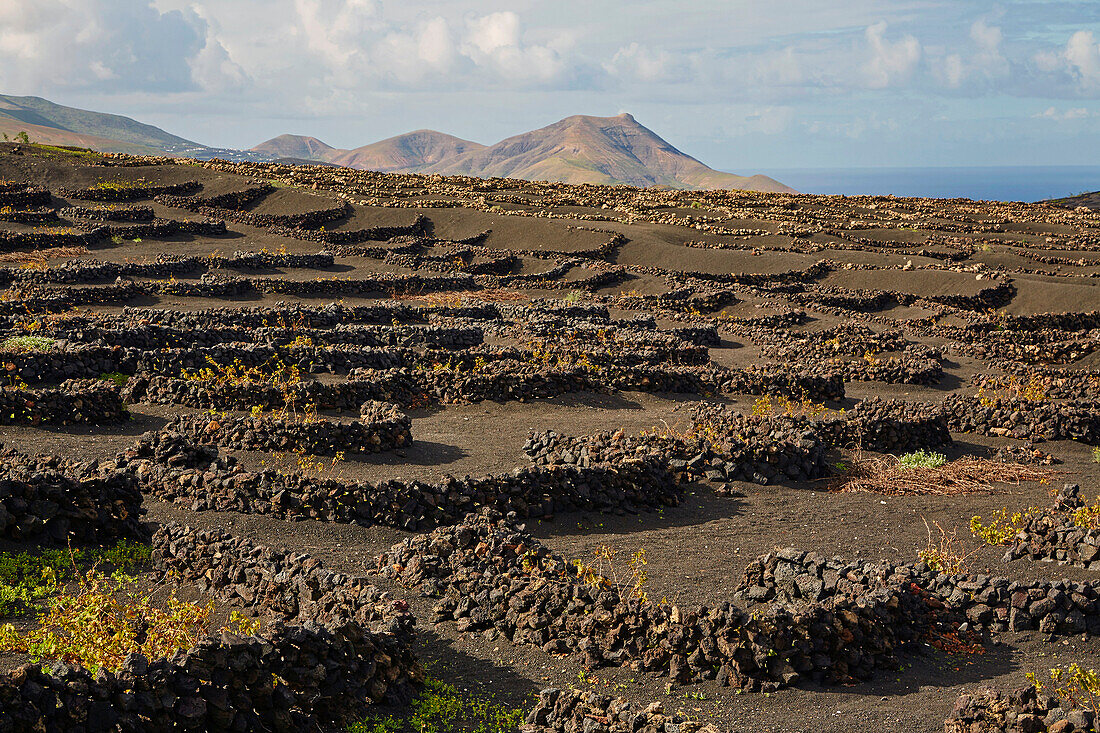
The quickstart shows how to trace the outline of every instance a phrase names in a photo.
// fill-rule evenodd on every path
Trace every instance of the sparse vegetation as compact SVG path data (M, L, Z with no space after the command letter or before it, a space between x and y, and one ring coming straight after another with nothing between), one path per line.
M868 491L887 494L959 494L989 492L995 490L999 484L1018 484L1024 481L1045 484L1058 472L1012 463L1006 463L971 457L965 457L936 466L902 465L901 460L895 456L869 457L860 455L855 458L839 483L833 486L836 491Z
M649 603L646 587L648 580L648 573L645 568L649 564L645 548L641 548L631 556L624 573L616 564L615 551L607 546L603 546L596 551L593 564L578 559L571 562L578 579L588 585L599 588L610 588L616 592L621 602L645 605Z
M917 451L908 453L901 456L898 460L899 465L904 468L938 468L948 463L945 454L922 450Z
M459 691L454 685L443 682L433 677L427 677L420 693L411 703L406 713L371 716L348 727L348 733L500 733L517 730L523 722L524 710L498 703L486 695Z
M150 184L143 178L132 180L117 177L112 179L99 179L89 187L91 190L130 191L145 188Z
M116 574L129 575L142 569L148 561L150 553L149 546L124 540L112 547L100 549L48 550L35 553L0 553L0 616L7 616L26 611L40 601L56 592L63 584L73 581L80 574L94 568L109 568Z
M1100 721L1100 672L1094 669L1086 669L1074 663L1066 667L1051 668L1049 672L1049 681L1042 681L1035 673L1029 673L1028 678L1040 694L1053 696L1060 700L1066 708L1091 711L1095 720Z
M0 349L7 351L20 353L39 352L48 351L56 344L56 340L49 337L33 335L21 335L17 336L11 336L0 342Z
M0 627L0 650L24 653L39 661L56 659L83 666L93 671L104 669L116 671L130 653L139 653L151 659L167 658L176 652L193 647L200 637L211 632L209 619L214 607L213 602L201 604L181 600L171 591L162 602L154 602L152 594L134 591L131 578L113 577L92 570L77 579L75 590L59 590L48 602L48 610L37 618L37 627L21 632L9 623ZM255 631L255 622L237 617L235 632Z
M932 528L925 518L924 522L927 530L928 537L926 546L918 552L918 558L932 570L949 574L960 574L966 572L971 558L978 549L967 550L958 536L957 529L948 534L938 521L933 522L938 534L934 534Z
M1009 542L1027 523L1030 518L1039 514L1042 510L1034 507L1030 507L1025 510L1009 513L1007 509L1003 508L993 513L988 524L983 523L981 515L973 516L970 521L970 529L973 535L980 538L989 545L1000 545Z
M120 387L124 386L129 382L130 376L119 372L112 372L110 373L106 373L100 376L100 380L113 382L115 384Z

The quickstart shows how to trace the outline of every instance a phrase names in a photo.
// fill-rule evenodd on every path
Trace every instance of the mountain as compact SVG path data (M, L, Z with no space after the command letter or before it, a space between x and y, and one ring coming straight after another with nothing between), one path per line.
M0 95L0 129L11 137L24 129L33 140L50 144L67 144L126 152L136 148L146 153L165 150L167 146L197 146L197 144L159 129L123 116L88 111L56 104L41 98Z
M571 116L549 126L485 146L429 130L419 130L352 150L336 150L312 138L284 135L256 146L252 151L284 157L304 158L366 170L560 181L570 183L624 184L636 186L659 186L682 189L740 189L790 192L794 190L766 176L742 176L716 171L680 151L625 113L614 117ZM317 152L311 153L307 141L317 144Z
M469 152L483 150L484 145L431 130L417 130L348 151L344 154L335 156L330 162L349 167L386 172L418 172L459 157Z
M346 152L335 149L316 138L298 135L284 134L253 147L251 151L268 154L276 158L293 158L314 161L330 162L328 157L332 154Z
M26 132L32 142L44 144L84 147L103 152L120 152L138 155L168 155L206 159L217 157L229 160L268 160L263 155L230 149L209 147L169 133L157 127L118 115L96 112L60 105L45 99L31 96L23 97L0 95L0 132L12 140L21 132Z
M740 176L715 170L681 152L627 114L611 117L571 116L551 125L487 146L431 130L419 130L349 150L334 148L316 138L298 135L281 135L245 151L205 146L127 117L63 106L42 98L0 95L0 133L12 138L25 131L33 142L84 147L106 152L166 155L201 159L314 161L360 169L386 172L505 177L573 183L620 184L688 189L744 189L766 191L793 191L767 176Z
M612 117L571 116L549 126L509 138L492 146L429 168L434 173L562 181L572 183L626 184L636 186L659 186L684 189L746 189L776 191L791 191L787 187L765 176L744 177L713 170L694 158L683 153L639 123L628 113Z
M418 130L354 149L348 150L334 148L315 138L301 135L281 135L251 148L253 152L269 155L281 159L299 159L322 162L365 170L385 172L418 172L431 166L457 157L469 151L484 149L483 145L431 130Z

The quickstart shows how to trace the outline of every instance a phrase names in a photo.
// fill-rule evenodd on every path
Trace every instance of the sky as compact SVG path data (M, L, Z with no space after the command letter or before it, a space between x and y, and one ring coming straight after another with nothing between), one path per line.
M354 147L414 129L431 128L488 144L574 114L609 116L626 111L680 149L719 169L742 173L788 167L1035 165L1100 165L1100 0L690 0L508 0L30 0L0 4L0 93L41 96L62 104L131 116L206 145L246 148L281 133L309 134L337 147Z

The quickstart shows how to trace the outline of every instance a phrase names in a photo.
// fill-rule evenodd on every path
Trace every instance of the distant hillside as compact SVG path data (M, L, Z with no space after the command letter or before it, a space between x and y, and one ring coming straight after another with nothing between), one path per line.
M0 118L6 128L26 129L27 124L35 126L40 137L45 135L43 128L53 130L50 134L58 137L73 136L88 136L98 140L140 146L150 150L155 149L162 150L167 146L193 146L197 144L154 127L123 116L88 111L64 106L36 97L20 97L0 95Z
M328 162L331 154L347 152L333 148L316 138L298 135L284 134L253 147L252 151L268 154L276 158L291 158L309 161L321 161Z
M336 150L314 138L284 135L252 148L258 153L316 160L366 170L560 181L570 183L624 184L636 186L659 186L681 189L738 189L791 192L790 188L766 176L740 176L713 170L694 158L683 153L626 114L606 118L574 115L544 128L512 137L489 147L430 130L419 130L352 150Z
M358 169L385 172L417 172L444 161L453 159L469 151L484 149L483 145L431 130L417 130L351 150L334 148L313 137L284 134L253 147L251 151L277 157L309 160L334 164Z
M331 162L355 168L388 172L417 172L456 158L468 152L481 150L486 147L482 144L461 139L447 134L429 130L419 130L400 135L352 150L332 158Z
M1094 210L1100 210L1100 191L1085 193L1070 197L1049 200L1048 202L1069 208L1074 208L1082 206Z
M103 152L119 152L140 155L168 155L208 160L215 157L231 160L268 160L261 154L206 146L169 133L159 128L127 117L63 106L38 97L21 97L0 95L0 132L13 139L21 132L26 132L31 141L44 144L84 147Z
M5 135L11 140L15 140L19 134L25 132L32 142L49 145L81 147L106 152L118 152L139 155L163 154L164 151L146 146L112 140L92 135L82 134L51 127L29 124L21 120L7 117L0 112L0 134Z

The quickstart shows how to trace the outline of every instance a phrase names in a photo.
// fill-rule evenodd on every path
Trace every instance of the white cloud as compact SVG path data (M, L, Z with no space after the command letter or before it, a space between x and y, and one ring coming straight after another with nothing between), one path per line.
M1100 89L1100 46L1097 42L1092 31L1082 31L1075 32L1067 43L1064 57L1081 86L1087 89Z
M954 47L956 51L931 62L933 76L950 89L961 89L969 83L975 92L1009 76L1011 70L1009 61L1002 51L1003 32L1000 27L989 25L983 18L971 24L969 35L969 43L965 42Z
M682 71L681 59L676 59L669 53L662 49L655 50L635 42L628 45L618 49L609 61L603 64L604 71L616 77L644 82L668 82L676 80L680 75L678 71Z
M870 58L864 68L867 86L874 88L884 88L904 84L912 78L922 57L922 47L919 41L911 35L905 35L896 41L891 41L886 38L887 23L881 22L868 27L865 32L865 37L870 49Z
M459 48L478 68L492 70L500 81L546 83L561 78L566 72L567 63L558 50L548 45L525 45L522 40L520 18L515 12L503 11L467 20L467 31Z
M206 24L199 15L189 9L160 12L147 0L35 0L31 2L9 2L0 4L0 85L7 90L33 91L48 88L64 88L84 90L178 92L195 88L190 62L208 45Z
M1084 119L1094 116L1088 109L1079 107L1062 110L1052 106L1041 112L1031 116L1036 119L1047 119L1060 121Z

